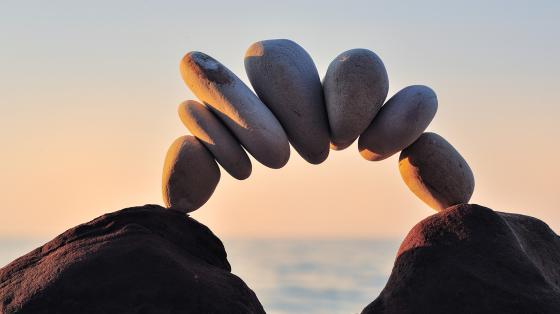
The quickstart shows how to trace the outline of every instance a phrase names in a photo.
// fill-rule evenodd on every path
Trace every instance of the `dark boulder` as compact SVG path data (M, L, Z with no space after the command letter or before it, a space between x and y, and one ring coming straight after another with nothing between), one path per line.
M255 294L241 279L231 273L224 248L220 240L206 227L184 214L164 209L154 204L140 207L128 208L102 216L92 221L68 230L43 246L14 261L0 270L0 313L265 313Z
M477 205L458 205L426 218L413 228L401 245L388 283L377 299L363 310L362 314L456 313L494 313L534 313L545 314L560 313L560 238L542 221L528 216L502 213Z

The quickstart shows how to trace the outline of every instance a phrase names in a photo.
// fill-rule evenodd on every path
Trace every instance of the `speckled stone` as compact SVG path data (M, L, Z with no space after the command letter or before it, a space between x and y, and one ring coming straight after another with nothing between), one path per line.
M423 134L410 146L401 152L399 160L399 168L401 176L411 191L423 201L438 212L454 205L468 203L474 191L475 182L473 174L468 164L455 148L442 137L434 133L427 132Z
M376 161L385 159L402 150L414 142L425 130L435 116L438 106L437 97L433 90L428 87L419 85L415 85L404 88L393 96L381 109L373 121L363 134L359 138L358 144L361 155L367 160Z
M319 76L315 65L311 57L303 48L293 41L284 39L258 41L249 47L245 55L245 68L249 79L258 96L280 121L286 132L292 145L301 156L310 163L319 164L327 158L329 151L329 127L323 99L323 92Z
M271 168L281 168L287 163L290 153L288 138L281 125L272 113L248 87L233 73L218 61L201 52L190 52L185 55L180 64L180 68L183 79L192 92L218 116L247 150L261 163Z
M389 87L388 75L384 65L380 58L372 51L365 49L354 49L343 52L330 63L323 81L324 94L331 134L331 149L340 150L349 147L369 125L376 115L386 99Z
M199 139L214 156L220 165L231 175L235 178L241 180L248 178L251 174L252 166L249 158L239 143L231 133L222 123L205 105L193 100L189 100L180 104L178 108L179 117L183 123L193 135Z
M168 151L166 157L163 170L162 183L162 191L164 203L168 208L186 213L191 212L199 208L206 203L213 193L220 179L220 170L212 155L199 140L192 136L187 135L179 137L173 142Z

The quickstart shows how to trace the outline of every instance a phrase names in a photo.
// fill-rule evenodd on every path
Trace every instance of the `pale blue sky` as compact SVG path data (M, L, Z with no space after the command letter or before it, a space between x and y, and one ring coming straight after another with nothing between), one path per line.
M254 41L273 38L293 38L313 56L322 77L330 61L343 50L360 47L373 50L384 60L390 78L390 95L410 84L427 84L437 92L441 107L430 129L447 138L465 157L475 172L477 185L473 201L499 210L522 212L544 219L558 231L560 227L560 215L556 203L557 196L559 119L560 45L560 4L555 1L469 1L462 4L445 1L399 2L349 1L165 1L1 1L0 6L0 136L2 151L0 158L0 220L13 222L0 228L0 235L28 235L52 236L76 224L130 204L160 203L160 177L164 153L174 138L186 132L176 115L177 103L192 96L184 86L177 69L180 58L191 49L205 52L220 60L246 81L242 60L246 48ZM322 167L307 165L294 153L286 169L274 171L256 165L252 179L238 183L222 171L222 181L213 199L194 215L222 235L332 235L401 236L419 219L433 213L407 190L399 178L395 157L379 164L363 161L354 145L345 151L334 153Z

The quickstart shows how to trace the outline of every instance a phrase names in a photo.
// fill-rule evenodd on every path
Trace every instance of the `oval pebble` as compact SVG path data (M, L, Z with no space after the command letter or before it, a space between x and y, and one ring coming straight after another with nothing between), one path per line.
M188 52L182 60L180 66L182 76L186 84L199 99L211 108L255 159L271 168L281 168L287 163L290 153L290 148L287 136L279 122L272 113L248 87L236 75L215 59L201 52Z
M365 49L354 49L343 52L330 63L323 81L323 85L326 105L331 134L331 149L340 150L349 147L369 125L376 115L386 99L389 87L388 75L384 65L380 58L372 51Z
M168 151L165 160L162 179L162 190L164 203L168 208L186 213L191 212L199 208L206 203L213 193L220 179L220 172L219 168L211 154L199 140L192 136L187 135L178 138L173 142Z
M468 202L473 194L475 183L473 174L468 164L455 148L442 137L434 133L427 132L423 134L410 146L401 152L399 160L399 168L401 176L411 191L424 202L437 211L443 210L451 206Z
M245 55L245 68L252 86L259 97L278 119L284 128L294 148L304 159L313 164L319 164L327 158L329 151L329 130L321 83L316 67L311 57L303 48L293 41L284 39L258 41L249 47Z
M251 174L252 166L249 158L239 143L231 133L222 123L205 105L193 100L189 100L180 104L178 109L179 117L183 123L192 134L199 139L214 156L214 157L225 170L236 179L241 180L248 178Z
M381 109L370 125L360 137L358 143L360 154L366 159L372 161L377 161L385 159L402 150L414 142L426 129L436 114L438 106L437 97L433 90L428 87L420 85L415 85L404 88L393 96Z

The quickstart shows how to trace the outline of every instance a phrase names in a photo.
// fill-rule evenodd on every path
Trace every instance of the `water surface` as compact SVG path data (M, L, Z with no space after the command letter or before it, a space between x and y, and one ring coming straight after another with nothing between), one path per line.
M337 240L329 239L300 239L282 240L260 239L247 240L239 239L232 240L226 239L224 243L228 253L228 258L232 266L232 272L241 277L254 290L267 312L271 314L305 313L312 314L340 314L358 313L377 296L384 286L389 276L400 240L352 239Z

